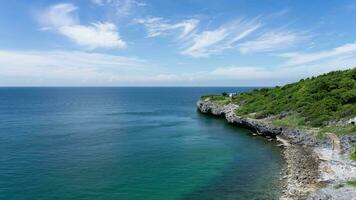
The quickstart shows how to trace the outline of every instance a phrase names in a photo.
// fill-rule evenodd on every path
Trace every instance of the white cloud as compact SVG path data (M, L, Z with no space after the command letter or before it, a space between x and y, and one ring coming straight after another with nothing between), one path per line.
M40 21L43 25L48 26L47 28L51 28L67 26L72 26L78 24L79 22L78 16L74 13L73 12L77 10L77 7L72 4L58 4L50 7L42 14L41 14L39 19Z
M117 56L107 54L70 51L6 51L0 50L0 85L80 85L84 84L95 85L103 85L118 82L125 81L125 77L143 69L147 65L146 61L136 58ZM8 78L8 82L6 83L6 77Z
M271 70L267 70L266 68L250 67L225 67L223 68L217 68L210 72L209 73L210 75L215 76L220 76L226 78L234 79L247 80L252 78L252 76L254 80L267 78L274 78L272 79L278 78L278 74L277 74Z
M195 33L190 41L187 42L188 47L182 50L181 52L183 55L187 55L198 58L199 57L207 57L212 54L216 54L221 52L226 49L234 47L238 42L258 29L261 25L254 20L248 21L241 20L237 20L237 21L223 25L217 29L213 30L204 31L199 33Z
M332 71L339 70L343 70L355 67L356 58L338 58L312 65L307 65L291 67L274 67L276 68L269 67L239 66L221 67L210 70L190 73L174 74L169 73L146 77L140 81L145 81L151 85L165 85L212 86L271 86L282 85L300 80L300 79L308 77L315 76Z
M147 37L156 37L165 35L174 30L179 30L180 32L177 37L182 49L181 54L197 58L202 57L207 57L213 54L217 54L223 51L223 50L235 47L237 43L258 29L261 25L256 19L250 20L237 20L223 25L216 29L211 30L199 31L198 26L200 21L196 19L190 19L181 21L174 23L169 22L169 21L159 17L150 17L133 20L136 23L144 25L147 33Z
M340 56L326 59L321 62L304 65L277 67L237 66L218 67L214 69L198 71L189 73L162 73L162 70L158 70L151 64L146 61L137 58L117 56L107 54L65 51L8 51L0 50L0 85L4 86L9 85L19 85L32 86L36 85L45 86L107 86L130 85L143 85L147 86L154 85L182 85L199 86L197 85L209 86L213 85L218 86L274 86L296 81L302 78L313 76L333 70L340 70L355 67L356 60L356 56Z
M122 48L126 46L126 43L119 38L115 24L107 23L94 23L90 26L65 26L60 28L60 32L68 37L79 45L87 47L93 49L102 47L109 48Z
M99 22L88 25L81 25L79 19L75 12L78 8L72 4L58 4L50 7L40 16L39 20L42 25L42 30L53 30L65 36L77 44L86 48L92 49L99 48L122 48L126 47L126 43L122 40L115 25L107 22L103 23Z
M300 80L300 79L318 75L332 71L349 69L356 67L356 56L352 55L342 55L344 56L329 57L318 62L297 65L263 66L234 66L218 67L214 69L179 74L171 73L160 74L153 76L147 77L143 79L151 84L162 85L162 84L169 85L179 85L224 86L271 86L282 85Z
M293 32L287 31L272 31L263 34L254 40L245 42L240 45L239 46L239 51L242 53L268 52L273 51L285 49L294 45L300 42L306 38L304 35Z
M155 75L156 76L147 77L149 82L153 83L162 84L162 83L172 85L199 85L212 86L210 85L218 86L222 85L235 86L257 86L274 85L287 82L291 80L295 80L298 75L292 74L287 74L287 72L283 70L270 69L262 67L246 67L232 66L230 67L221 67L210 70L204 71L193 72L191 73L173 74L168 73Z
M356 42L352 43L351 43L343 45L327 51L323 51L314 53L290 53L282 54L281 56L286 58L288 59L286 64L289 65L298 65L328 59L338 57L346 56L351 56L356 57Z
M277 30L272 30L259 35L252 40L241 43L240 42L248 36L260 29L261 23L258 21L259 17L249 20L240 19L222 25L215 29L205 30L198 26L200 21L196 19L190 19L181 21L174 23L159 17L147 17L147 18L134 19L134 23L142 24L145 28L147 33L147 37L152 38L166 35L177 30L180 32L177 37L180 45L180 54L187 55L196 58L201 58L220 53L227 49L236 48L243 54L261 52L269 52L287 49L309 38L304 32L295 32L281 29ZM277 15L281 15L288 11L283 11Z
M163 19L164 18L154 17L148 17L146 18L133 20L135 21L133 22L144 25L145 28L147 32L147 37L155 37L160 36L165 34L169 31L177 29L181 31L179 38L182 39L191 34L196 28L199 22L199 20L195 19L191 19L185 20L175 23L170 23Z

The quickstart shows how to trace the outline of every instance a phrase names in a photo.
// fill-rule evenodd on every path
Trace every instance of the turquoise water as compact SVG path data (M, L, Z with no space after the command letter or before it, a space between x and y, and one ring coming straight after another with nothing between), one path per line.
M129 200L144 199L164 200L177 199L277 199L279 195L279 174L282 164L281 152L275 145L261 138L251 136L248 131L231 126L223 120L200 114L196 111L195 104L200 95L214 93L244 91L252 88L0 88L0 199L15 200L94 199L110 200L115 199Z

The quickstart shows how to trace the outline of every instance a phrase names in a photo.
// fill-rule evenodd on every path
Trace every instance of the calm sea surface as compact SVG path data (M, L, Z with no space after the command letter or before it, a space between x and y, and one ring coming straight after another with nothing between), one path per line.
M200 95L215 93L251 90L251 88L0 88L0 199L13 200L70 200L92 199L117 200L224 199L277 199L279 195L279 173L283 163L280 150L275 145L261 138L251 136L248 131L231 126L223 120L199 114L196 110L195 104Z

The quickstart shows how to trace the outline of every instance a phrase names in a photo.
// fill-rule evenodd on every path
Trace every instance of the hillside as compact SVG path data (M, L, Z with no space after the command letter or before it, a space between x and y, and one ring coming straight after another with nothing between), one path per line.
M317 130L316 134L322 138L324 132L332 132L338 135L349 134L356 134L356 126L349 123L349 120L356 117L356 68L346 70L332 72L315 77L303 79L297 82L280 87L256 89L250 92L246 92L230 97L225 93L221 95L215 95L203 96L202 99L208 98L212 101L221 104L226 104L233 103L241 106L236 111L237 115L260 119L264 118L269 119L272 124L280 126L286 126Z

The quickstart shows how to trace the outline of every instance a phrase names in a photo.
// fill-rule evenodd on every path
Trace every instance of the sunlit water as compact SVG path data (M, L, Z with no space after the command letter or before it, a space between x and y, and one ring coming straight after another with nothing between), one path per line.
M0 88L0 199L15 200L95 199L110 200L152 199L156 200L189 199L277 199L279 195L279 175L282 165L281 152L275 145L261 138L252 136L245 130L234 127L223 120L200 114L196 110L195 104L200 95L206 94L247 90L252 88Z

